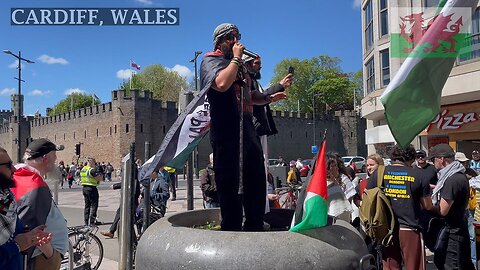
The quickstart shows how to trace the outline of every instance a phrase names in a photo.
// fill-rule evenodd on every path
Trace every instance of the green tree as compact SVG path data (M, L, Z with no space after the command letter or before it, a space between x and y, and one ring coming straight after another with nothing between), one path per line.
M93 105L91 104L99 104L102 102L98 99L94 99L92 95L87 95L83 93L72 93L65 98L61 100L54 106L52 110L47 113L47 116L51 116L61 114L73 110L88 107Z
M179 92L188 88L188 84L186 80L180 76L177 72L169 70L159 64L155 64L147 67L139 73L132 76L132 89L150 90L152 92L153 98L158 99L172 101L178 101ZM120 89L130 91L130 81L126 81L120 85Z
M353 108L353 93L354 85L349 74L345 74L340 67L341 61L339 58L326 55L321 55L310 59L300 60L295 58L283 60L276 65L271 83L275 83L281 80L286 74L289 66L295 67L294 82L287 90L288 99L284 101L274 104L275 109L291 111L313 112L313 102L315 99L315 110L319 112L324 111L328 108L335 110L340 109L349 109Z

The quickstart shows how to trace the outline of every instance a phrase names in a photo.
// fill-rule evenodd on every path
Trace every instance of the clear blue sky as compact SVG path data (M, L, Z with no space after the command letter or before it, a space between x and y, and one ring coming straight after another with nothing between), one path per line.
M35 61L35 64L22 64L22 78L26 81L22 86L22 92L25 96L24 113L31 115L38 109L44 116L46 107L52 107L72 91L81 91L88 94L94 93L104 102L111 101L111 91L118 88L128 73L130 58L143 67L154 64L159 64L178 71L190 81L193 76L193 64L189 62L197 50L205 52L212 50L212 32L219 23L228 22L237 24L242 35L242 42L249 49L262 55L262 82L265 86L272 79L274 66L284 58L306 59L323 54L338 57L342 60L342 68L347 72L357 71L362 67L361 36L361 25L359 0L302 0L298 1L274 0L213 1L209 0L108 0L44 0L40 1L24 0L1 0L0 5L0 50L10 50L15 53L22 52L22 57ZM123 8L162 8L171 7L180 9L180 24L176 26L10 26L10 8ZM17 91L17 71L14 57L0 52L0 109L11 109L10 94Z

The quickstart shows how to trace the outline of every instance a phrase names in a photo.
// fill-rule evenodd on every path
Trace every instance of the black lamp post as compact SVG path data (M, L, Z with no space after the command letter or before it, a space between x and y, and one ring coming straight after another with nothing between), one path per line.
M18 78L14 76L14 79L18 80L18 93L17 91L18 100L17 105L14 111L14 115L18 116L17 117L17 122L18 126L16 142L17 144L17 162L21 162L21 145L22 141L21 134L21 118L23 114L23 99L21 93L21 82L25 82L21 78L21 69L22 61L25 61L27 63L34 63L36 62L21 57L21 51L19 51L17 55L13 53L9 50L3 50L4 53L9 54L16 58L18 62Z
M201 53L202 55L202 51L195 51L195 55L193 59L189 61L192 63L194 63L194 71L195 87L195 91L198 91L198 86L197 69L197 58Z

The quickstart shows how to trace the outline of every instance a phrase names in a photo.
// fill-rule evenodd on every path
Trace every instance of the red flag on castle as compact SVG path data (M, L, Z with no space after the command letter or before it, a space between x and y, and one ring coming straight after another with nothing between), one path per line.
M328 203L328 198L326 166L326 136L324 136L319 153L318 153L311 178L304 184L307 185L306 190L302 190L300 196L294 216L292 221L291 232L298 232L321 227L325 226L327 224L329 201Z
M136 68L134 69L140 70L141 68L141 66L137 64L133 61L131 61L131 67Z

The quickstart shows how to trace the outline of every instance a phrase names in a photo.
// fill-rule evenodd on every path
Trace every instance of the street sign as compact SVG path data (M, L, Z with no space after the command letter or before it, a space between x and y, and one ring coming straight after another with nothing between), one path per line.
M318 146L317 145L313 145L312 147L311 145L311 153L313 154L317 154L318 152Z

